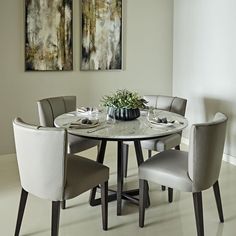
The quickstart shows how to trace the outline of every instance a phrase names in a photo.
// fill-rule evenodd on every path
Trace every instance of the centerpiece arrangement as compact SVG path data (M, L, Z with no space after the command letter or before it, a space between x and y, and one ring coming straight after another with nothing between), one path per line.
M114 116L118 120L123 120L127 121L128 120L132 120L138 118L140 115L140 108L145 108L145 104L148 102L140 96L137 92L132 92L126 89L121 89L123 90L118 90L113 94L109 96L110 95L107 95L102 98L102 102L105 107L107 107L107 112L110 116Z

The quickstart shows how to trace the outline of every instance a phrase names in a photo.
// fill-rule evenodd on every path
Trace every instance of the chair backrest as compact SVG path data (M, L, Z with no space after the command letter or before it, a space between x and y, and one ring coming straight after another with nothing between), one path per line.
M183 116L185 115L187 100L182 98L169 96L159 95L145 95L144 98L148 102L147 105L155 108L172 112L179 114Z
M52 127L54 126L54 121L56 117L62 114L67 112L74 111L76 108L76 96L60 96L62 97L57 97L47 98L40 100L37 102L38 106L39 119L40 123L41 126Z
M202 191L212 186L218 179L220 171L223 153L225 138L227 118L224 114L217 112L212 122L197 124L192 125L190 133L189 155L188 160L188 172L189 176L193 182L193 191L196 192Z
M65 129L59 128L48 128L30 125L23 122L20 118L16 118L13 122L14 134L16 150L16 153L19 171L21 184L26 191L35 195L36 196L54 201L62 200L64 192L66 164L66 140L67 134Z

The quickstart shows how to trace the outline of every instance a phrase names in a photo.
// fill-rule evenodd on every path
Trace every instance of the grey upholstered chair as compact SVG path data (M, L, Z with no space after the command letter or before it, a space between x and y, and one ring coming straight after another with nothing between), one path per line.
M41 126L50 127L54 127L54 119L58 116L64 113L70 112L76 110L76 96L60 96L62 97L57 97L47 98L37 101L39 117L40 124ZM100 144L100 142L95 140L88 139L68 134L68 153L74 154L85 150L93 147Z
M20 118L16 118L13 123L17 159L22 189L15 232L15 236L18 236L20 229L25 207L28 194L29 193L44 199L52 201L52 221L51 236L57 236L59 229L60 202L66 199L71 199L92 188L101 183L102 207L103 229L107 230L107 196L108 188L109 168L92 160L70 154L67 154L66 148L67 138L67 133L65 129L61 128L50 128L30 125L23 122Z
M38 108L39 117L40 125L46 127L54 127L54 119L58 116L64 113L70 112L76 110L76 96L61 96L59 97L55 97L42 99L37 102ZM80 152L93 147L96 146L99 150L100 141L78 137L77 136L68 134L68 153L73 154ZM62 209L66 209L66 203L64 200L62 203Z
M219 186L218 181L221 165L223 153L225 138L227 117L221 113L217 113L212 122L199 124L195 124L191 127L190 136L189 152L186 152L178 150L169 150L156 154L139 166L140 201L139 222L140 227L144 227L144 216L145 210L144 206L147 190L147 181L153 182L186 192L192 192L194 205L198 236L203 236L204 234L203 214L202 205L202 191L207 189L213 186L217 206L219 215L220 221L224 222Z
M147 106L167 111L173 112L179 114L183 116L185 115L187 100L182 98L160 95L147 95L143 98L148 102ZM148 157L150 158L152 154L152 150L153 151L161 152L172 148L179 150L181 141L182 132L174 134L168 136L156 139L147 140L141 141L142 148L147 149L148 149ZM123 147L124 153L123 152L124 160L124 173L125 177L127 177L128 155L128 149L130 142L126 142ZM169 202L172 202L173 195L173 191L170 187L168 190L169 194ZM162 189L165 190L165 186L162 186Z

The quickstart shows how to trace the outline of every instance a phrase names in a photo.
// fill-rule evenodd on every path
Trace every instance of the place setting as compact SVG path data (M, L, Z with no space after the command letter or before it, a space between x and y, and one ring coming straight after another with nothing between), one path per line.
M76 111L70 112L65 114L65 117L64 121L66 121L61 125L64 127L68 129L88 129L88 130L84 132L90 133L95 132L102 129L106 128L110 125L115 123L115 118L108 114L105 114L103 110L96 107L86 107L84 106L76 108Z
M154 109L151 109L147 111L147 116L146 118L148 122L148 126L152 128L174 128L179 125L183 125L184 123L184 122L174 119L173 118L168 116L165 111L158 110Z

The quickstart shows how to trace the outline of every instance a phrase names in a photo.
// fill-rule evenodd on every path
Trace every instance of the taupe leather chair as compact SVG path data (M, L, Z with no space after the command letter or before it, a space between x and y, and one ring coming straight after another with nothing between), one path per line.
M147 102L147 106L167 111L173 112L179 114L183 116L185 115L187 100L182 98L160 95L145 95L144 98ZM148 149L148 157L150 158L152 154L152 150L153 151L161 152L172 148L179 150L181 141L182 132L174 134L168 136L156 139L147 140L141 141L141 145L143 149ZM123 152L124 160L124 174L126 178L127 176L128 150L128 146L131 142L126 142L123 147L124 153ZM169 194L169 202L172 202L173 195L173 191L170 187L168 190ZM165 186L162 186L162 189L165 190Z
M140 165L139 170L140 198L139 221L139 226L144 227L144 218L145 210L144 206L146 201L147 185L147 181L149 181L170 187L185 192L192 192L193 198L196 221L198 236L203 236L204 234L203 214L202 205L202 191L207 189L213 186L217 206L219 215L220 221L224 222L219 186L218 181L221 165L223 153L225 138L227 118L224 114L217 112L212 122L207 123L195 124L191 127L190 136L189 152L180 151L178 150L168 150L155 155Z
M46 127L54 127L54 121L56 117L64 113L70 112L76 110L76 96L61 96L59 97L55 97L42 99L37 102L38 108L39 117L40 125ZM69 134L68 135L68 153L73 154L80 152L93 147L96 146L99 150L100 141L89 139L84 138ZM62 209L66 208L66 201L62 202Z
M70 154L67 154L67 133L65 129L61 128L50 128L30 125L23 122L20 118L16 118L13 122L16 152L22 190L15 232L15 236L18 236L20 229L25 207L28 194L28 192L38 197L52 201L52 221L51 236L57 236L59 229L60 202L64 200L73 198L101 183L103 229L107 230L107 200L108 188L109 168L92 160Z

